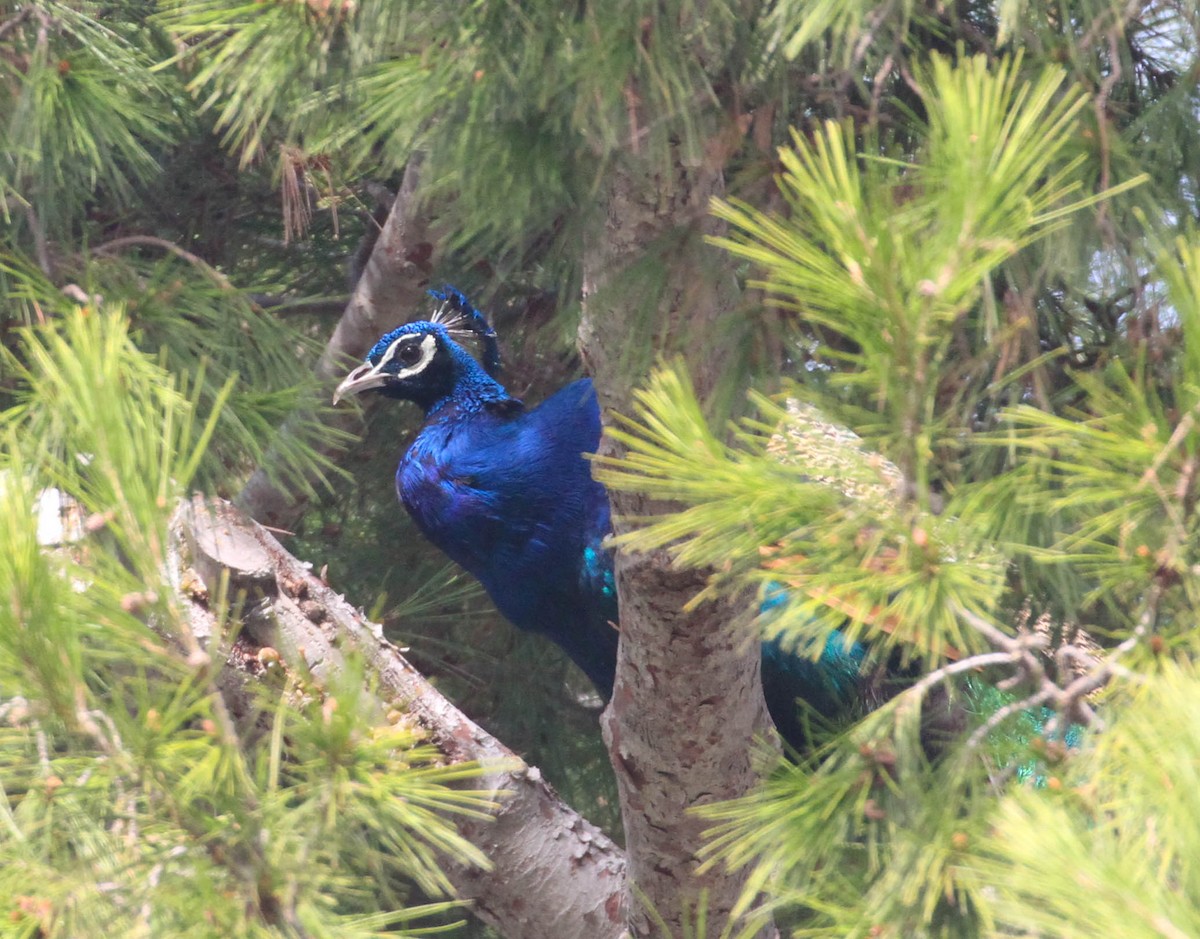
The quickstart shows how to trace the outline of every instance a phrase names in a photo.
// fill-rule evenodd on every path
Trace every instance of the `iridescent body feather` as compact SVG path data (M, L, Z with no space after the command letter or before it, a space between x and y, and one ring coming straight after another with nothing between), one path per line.
M602 545L611 528L605 489L593 479L585 455L597 451L602 430L599 409L590 380L575 381L532 410L513 397L492 377L498 366L494 332L458 291L448 288L432 295L443 304L431 320L411 323L385 334L339 388L335 397L367 390L416 403L425 412L425 422L401 460L395 479L399 499L425 536L480 581L500 612L518 628L542 634L561 647L607 699L612 691L616 661L618 609L612 554ZM763 645L763 684L768 706L784 738L795 747L806 744L805 726L797 718L798 698L826 719L860 712L863 648L833 634L817 656L802 655L774 641ZM484 339L486 369L452 337L470 334Z

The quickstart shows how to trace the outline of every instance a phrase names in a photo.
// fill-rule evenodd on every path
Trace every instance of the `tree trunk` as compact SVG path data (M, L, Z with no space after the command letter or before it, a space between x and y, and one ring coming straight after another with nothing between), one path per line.
M614 939L624 931L624 856L610 839L557 797L538 772L461 713L417 672L383 636L381 627L365 618L285 550L270 534L229 504L196 497L177 516L177 530L195 577L215 596L226 575L233 595L244 590L253 614L246 620L243 638L277 650L285 666L320 679L342 670L347 655L357 654L365 664L380 698L380 721L391 707L410 715L452 763L476 761L486 769L477 786L492 791L498 807L489 821L462 817L454 819L460 834L484 852L492 864L488 871L447 861L444 868L460 897L472 901L472 910L484 921L512 939ZM210 616L204 600L185 596L195 631L204 636Z
M722 935L746 878L717 867L698 873L705 822L688 811L694 807L745 795L758 780L751 759L750 740L770 727L761 693L759 643L733 625L745 605L731 600L706 603L687 613L682 607L705 587L706 572L675 570L666 550L635 556L621 550L615 563L621 614L621 637L614 694L602 722L618 782L628 857L630 929L633 936L688 935L694 928L697 909L705 902L709 931ZM702 241L719 226L708 213L709 200L723 190L720 170L679 166L668 182L637 166L613 173L606 194L604 230L595 232L585 257L585 304L579 339L604 408L628 412L632 389L625 357L631 342L643 342L648 353L655 345L654 335L640 324L649 319L660 338L672 341L688 361L702 397L714 392L731 348L721 344L717 326L738 301L736 282L728 259ZM646 311L622 295L622 273L658 253L664 277L654 310ZM627 493L611 493L617 534L629 528L628 518L669 512L672 506Z
M406 320L413 309L420 307L428 281L432 248L427 239L428 220L417 210L416 197L420 174L418 155L410 159L399 191L345 309L314 370L322 385L320 394L327 393L352 365L359 363L384 331ZM234 501L251 516L262 523L281 528L291 528L302 516L315 480L310 480L308 486L279 485L287 476L269 471L273 461L281 458L274 447L262 465L255 471ZM348 407L337 411L300 409L283 427L282 434L294 433L305 423L317 419L342 435L356 435L362 427L359 413ZM324 448L324 455L334 460L346 450L337 445Z

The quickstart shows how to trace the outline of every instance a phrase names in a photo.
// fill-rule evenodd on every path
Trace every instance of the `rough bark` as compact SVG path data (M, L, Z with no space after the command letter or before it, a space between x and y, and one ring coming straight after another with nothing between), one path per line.
M226 576L232 592L246 594L248 615L243 636L256 644L276 649L288 667L303 666L319 680L339 671L351 652L364 660L379 693L381 714L392 706L409 714L451 762L477 761L487 769L477 786L492 791L499 806L490 820L456 819L459 832L484 852L492 864L490 871L448 862L445 870L461 897L472 901L475 914L506 936L524 939L614 939L624 931L624 856L611 840L558 798L535 767L527 766L505 746L467 718L427 682L382 635L382 631L293 557L265 530L228 503L197 497L178 513L177 532L194 576L214 594ZM193 595L189 600L195 623L206 619L205 601Z
M427 236L428 221L416 206L416 194L420 175L419 158L414 155L406 169L401 186L348 303L314 370L321 383L320 395L330 391L350 367L360 361L383 332L408 318L409 312L421 305L428 282L432 249ZM259 522L284 529L292 527L303 513L308 499L303 486L284 485L262 466L256 470L234 501ZM303 411L285 423L282 434L294 433L299 426L317 416L330 430L353 435L361 429L361 417L352 407L334 411ZM337 446L324 447L324 455L336 461L346 450ZM277 455L273 449L263 462L269 467Z
M709 930L722 935L742 890L745 876L717 867L698 873L705 824L688 809L745 795L757 781L749 741L770 726L762 700L759 645L732 625L738 605L728 602L707 603L687 613L682 608L705 586L706 572L675 570L666 551L635 555L622 551L617 555L616 574L621 606L621 637L614 694L602 721L618 783L625 831L631 894L629 928L633 936L659 935L662 921L673 935L687 935L701 904L706 904ZM714 388L728 355L717 340L719 323L737 301L736 282L727 260L703 244L701 236L717 228L707 211L710 198L723 190L718 169L678 167L675 179L665 180L633 168L612 174L607 192L603 230L595 232L585 259L585 304L579 339L604 408L628 411L631 394L623 345L639 333L634 318L643 314L621 303L620 272L658 246L670 242L677 248L664 258L666 287L657 310L655 332L679 341L702 396ZM627 530L627 518L669 512L673 507L626 493L611 493L617 533Z

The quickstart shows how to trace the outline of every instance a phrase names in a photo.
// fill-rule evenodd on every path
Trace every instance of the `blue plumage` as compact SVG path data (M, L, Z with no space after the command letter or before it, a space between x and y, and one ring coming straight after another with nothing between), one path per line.
M563 648L606 698L612 692L617 648L617 602L611 554L601 544L611 527L605 489L593 480L585 454L596 452L601 436L600 412L590 380L576 381L529 411L491 376L498 365L494 332L461 294L448 287L432 295L443 304L431 320L407 324L380 338L363 364L343 380L334 397L371 390L420 405L427 420L400 462L395 481L399 498L424 535L481 582L501 613L519 628L543 634ZM776 642L763 644L763 683L768 706L784 738L797 747L806 739L795 709L800 697L826 718L854 710L864 652L861 646L844 644L839 635L832 637L816 661L787 650ZM487 371L452 337L464 328L484 340Z
M615 593L596 582L612 575L598 568L597 525L607 531L608 515L604 492L592 480L583 453L594 451L600 435L599 415L590 381L569 385L529 412L509 397L499 406L479 405L469 398L451 397L429 409L426 422L401 461L395 478L399 498L423 533L444 552L479 579L501 613L518 627L544 634L561 646L606 696L611 692L617 641Z

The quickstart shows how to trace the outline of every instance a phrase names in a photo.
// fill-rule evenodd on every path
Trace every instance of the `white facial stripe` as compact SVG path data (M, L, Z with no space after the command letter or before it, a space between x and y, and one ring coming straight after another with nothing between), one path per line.
M422 339L420 344L421 356L417 363L401 371L397 377L404 378L417 374L424 370L435 356L437 341L433 334L427 334Z
M409 338L408 336L403 336L396 339L385 351L379 362L374 367L374 371L379 372L391 359L397 351L401 344L406 342Z
M403 369L396 374L396 378L401 379L420 373L432 360L436 352L436 337L432 334L426 334L421 340L419 346L421 353L421 357L416 363ZM383 369L403 345L411 345L414 336L401 336L388 347L373 371L377 373Z

